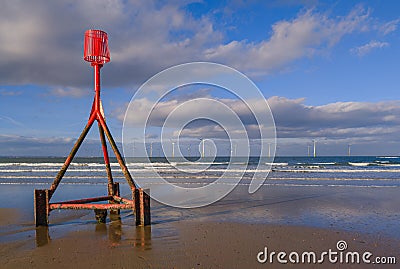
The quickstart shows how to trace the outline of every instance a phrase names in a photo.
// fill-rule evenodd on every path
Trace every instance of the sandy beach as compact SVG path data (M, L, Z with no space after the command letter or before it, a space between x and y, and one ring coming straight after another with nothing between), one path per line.
M2 208L0 221L1 227L0 260L2 268L188 268L367 268L396 268L395 265L332 263L326 258L322 264L315 263L307 264L297 263L280 264L276 259L271 263L269 259L264 263L259 263L256 256L267 248L269 252L297 252L314 251L317 256L330 249L337 252L337 241L344 240L348 245L345 251L371 252L373 257L382 256L399 258L400 240L397 225L399 218L397 189L389 189L357 188L344 190L340 188L303 188L299 187L281 188L263 187L253 195L245 194L246 189L239 187L221 201L206 207L195 209L178 209L165 206L152 201L152 225L147 227L135 227L132 212L122 211L120 219L108 220L106 224L96 224L92 211L67 211L51 212L49 227L35 229L29 203L21 210L19 202L15 208ZM26 201L30 201L32 186L18 187L19 193ZM2 185L1 192L16 192L16 187Z

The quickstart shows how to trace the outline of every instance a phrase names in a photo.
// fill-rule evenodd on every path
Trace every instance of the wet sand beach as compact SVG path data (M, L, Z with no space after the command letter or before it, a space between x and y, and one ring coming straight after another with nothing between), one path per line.
M152 225L144 228L134 226L134 217L130 211L122 211L120 219L108 220L106 224L97 224L92 211L55 211L50 214L50 227L36 229L33 224L32 201L32 190L35 186L10 186L4 185L0 188L3 199L10 193L22 199L7 200L8 207L0 210L1 215L0 219L1 227L0 257L1 268L182 268L279 268L284 266L293 268L397 268L393 265L340 264L332 264L326 259L323 264L279 264L276 260L262 264L257 261L257 254L267 247L269 251L302 252L313 251L319 254L327 250L337 251L337 241L344 240L348 245L347 251L371 252L375 256L395 256L399 259L400 240L399 223L399 198L397 188L376 188L302 187L263 187L253 195L249 195L246 188L238 186L233 192L220 201L210 206L194 209L178 209L162 205L152 200ZM84 193L88 193L84 186L74 186ZM93 192L104 186L90 187Z
M336 245L339 240L345 240L349 246L349 250L362 252L369 251L377 255L395 255L400 246L398 241L348 232L298 226L249 224L210 222L203 223L191 221L181 221L169 229L173 233L167 236L151 239L151 227L126 229L122 232L132 232L126 239L118 241L118 230L113 230L111 223L106 227L98 227L91 230L72 232L60 238L51 241L47 244L37 248L27 248L16 242L1 247L2 259L2 268L280 268L286 265L277 262L261 264L257 261L257 254L266 247L272 251L300 252L313 250L318 253L331 249L337 252ZM307 268L365 268L366 264L329 264L327 259L323 264L288 264L294 267ZM395 266L385 265L385 268L396 268Z

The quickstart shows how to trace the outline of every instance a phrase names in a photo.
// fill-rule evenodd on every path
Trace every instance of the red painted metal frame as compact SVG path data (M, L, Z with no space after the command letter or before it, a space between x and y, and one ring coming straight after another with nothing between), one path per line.
M81 134L56 177L49 190L49 200L50 200L84 139L95 121L98 121L98 126L106 171L108 179L108 196L104 197L92 198L78 200L71 202L57 203L49 204L49 210L57 208L61 209L74 207L75 208L108 208L113 209L134 208L134 204L132 200L123 199L117 196L112 185L114 185L111 170L106 141L106 136L109 141L112 148L124 175L131 188L133 193L137 187L130 174L110 132L106 123L100 97L100 70L103 66L103 63L110 62L110 57L108 47L108 38L105 32L98 30L89 30L85 32L84 49L84 60L90 62L94 69L94 89L95 93L90 115L87 123ZM88 205L85 203L100 201L108 200L113 204L98 204ZM124 205L118 205L121 201L125 203Z
M100 97L100 70L104 63L110 62L110 56L108 48L108 41L107 34L100 30L89 30L85 32L84 49L84 60L90 62L94 69L94 88L95 94L89 118L85 127L55 178L50 188L45 190L35 190L34 195L34 200L35 218L36 226L48 226L48 216L51 210L58 209L86 209L105 210L111 210L111 214L119 214L119 209L133 209L136 213L136 225L146 225L150 224L150 198L147 190L146 194L142 189L138 189L129 172L106 123ZM97 121L108 180L108 196L82 199L56 203L49 202L87 134L95 121ZM119 197L119 185L113 181L106 141L107 138L123 173L132 191L132 200ZM94 203L108 200L108 204Z

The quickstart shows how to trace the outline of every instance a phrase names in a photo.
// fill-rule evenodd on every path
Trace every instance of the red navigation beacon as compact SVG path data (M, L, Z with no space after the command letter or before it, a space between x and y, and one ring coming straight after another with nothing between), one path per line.
M151 223L150 218L150 196L142 189L138 187L132 178L106 123L102 107L100 96L100 70L104 64L110 62L110 53L108 45L108 37L106 32L99 30L86 30L84 37L84 60L91 63L94 69L94 86L95 94L88 122L64 163L49 189L39 190L35 190L34 197L35 220L36 226L47 226L49 221L49 211L63 209L91 209L95 211L96 219L100 222L105 222L108 209L112 215L118 215L120 209L133 209L136 216L136 225L148 225ZM97 121L103 153L105 167L108 179L108 195L106 196L67 201L54 203L49 203L60 182L91 127L95 121ZM106 138L108 139L112 149L124 175L132 191L132 200L120 197L119 184L113 181L107 147ZM96 203L101 201L109 203Z
M92 65L98 64L102 64L106 63L110 61L110 54L108 46L108 37L106 32L99 30L86 30L84 37L84 60L92 63Z

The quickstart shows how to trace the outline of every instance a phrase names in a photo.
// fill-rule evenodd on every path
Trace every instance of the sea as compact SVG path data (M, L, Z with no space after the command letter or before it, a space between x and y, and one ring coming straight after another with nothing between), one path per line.
M341 186L385 188L395 188L400 187L400 156L323 156L319 157L276 157L272 163L257 157L244 158L238 157L217 157L213 159L199 159L194 157L185 159L164 158L158 157L149 160L139 157L126 159L127 166L133 178L147 179L150 169L169 182L181 186L194 187L211 183L224 173L236 181L236 177L241 177L240 185L248 185L255 172L261 172L267 175L264 185L285 186ZM0 157L0 185L38 185L49 186L64 163L65 158L61 157ZM89 185L107 185L107 177L104 167L104 163L102 157L79 157L74 159L63 178L61 184L74 185L78 184ZM127 184L116 159L110 158L114 181Z

